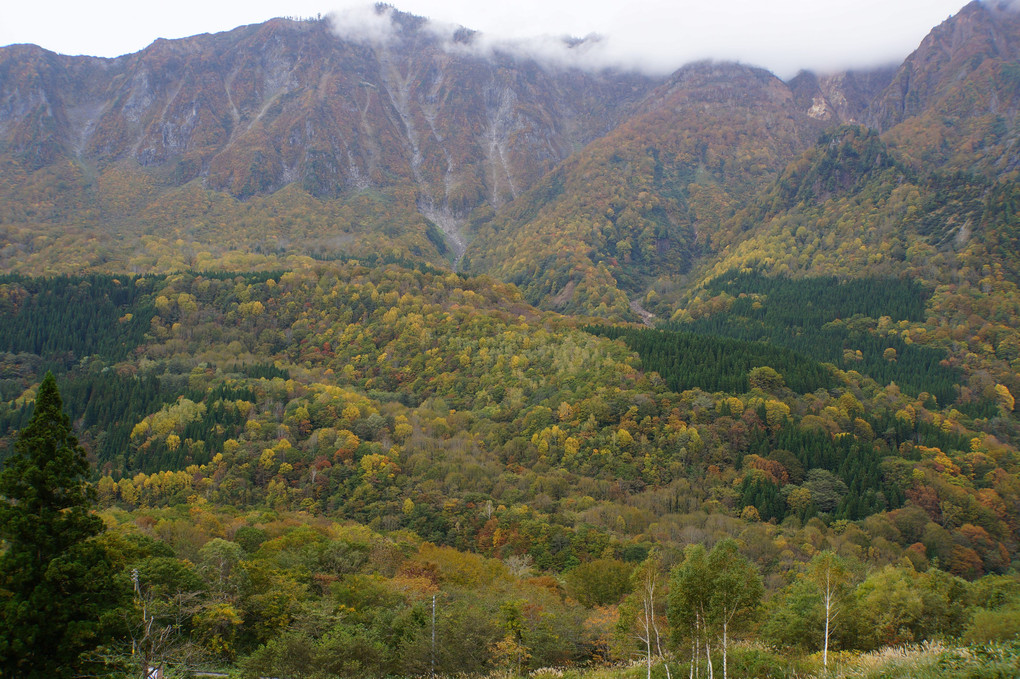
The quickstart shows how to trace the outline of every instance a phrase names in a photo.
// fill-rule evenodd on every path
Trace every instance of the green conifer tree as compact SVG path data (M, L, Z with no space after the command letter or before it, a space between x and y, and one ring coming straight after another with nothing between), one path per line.
M90 464L72 431L53 376L48 372L39 389L32 418L16 439L13 456L8 459L0 476L0 534L5 548L0 559L0 676L24 678L74 676L81 670L82 654L95 648L102 638L101 616L115 601L111 562L93 538L103 531L102 521L90 512L96 493L86 480Z

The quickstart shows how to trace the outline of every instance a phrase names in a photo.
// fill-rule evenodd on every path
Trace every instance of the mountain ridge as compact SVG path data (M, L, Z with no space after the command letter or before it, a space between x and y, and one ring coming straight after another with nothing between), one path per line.
M223 33L155 43L140 52L110 60L63 57L37 49L3 48L6 115L0 117L0 134L8 132L5 146L23 156L52 160L52 153L35 152L32 143L49 150L56 144L102 163L131 158L146 167L174 161L185 166L181 181L201 175L214 187L240 197L271 191L289 182L284 168L305 170L297 176L321 193L335 193L337 187L382 183L385 174L413 179L416 152L424 156L420 162L441 163L444 150L417 146L440 140L455 130L429 128L436 123L466 122L466 132L490 134L497 142L550 114L565 120L546 132L549 138L517 140L529 151L529 162L542 167L543 157L558 159L612 122L591 119L615 97L592 76L576 71L565 76L523 63L517 81L501 82L499 74L509 63L448 55L430 33L411 29L401 40L371 46L338 40L325 21L299 22L280 19ZM405 157L389 160L359 146L358 112L386 128L378 131L383 141L402 143ZM501 102L485 91L516 84L513 94L524 100L503 102L516 116L507 130L485 125L485 114L497 119ZM253 179L249 168L232 168L232 155L254 154L250 147L268 152L269 178ZM458 79L471 102L454 113L431 109L456 95L442 88L444 79ZM556 97L558 89L579 103L569 107L563 96L551 101L528 100L527 77L545 78L540 95ZM99 108L100 117L70 130L67 108ZM64 103L57 88L65 80L92 84L89 89L70 92L85 100ZM498 162L482 149L458 150L457 162ZM315 164L315 158L298 157L292 147L299 141L327 159L325 166ZM72 70L100 64L111 73L104 86L93 72L80 77ZM637 86L640 94L643 77L619 76L607 88ZM498 183L487 191L497 201L514 190ZM277 148L260 149L259 130L269 134ZM510 168L523 182L533 170L518 163ZM30 97L17 96L25 86L36 89ZM31 105L50 104L48 111L39 111ZM299 95L312 101L288 102ZM19 123L22 129L12 136L10 130ZM301 124L311 130L295 132ZM71 141L84 135L84 143Z
M29 46L0 47L0 155L10 166L4 219L23 253L36 228L59 235L73 222L101 239L120 223L139 239L152 235L168 245L188 234L219 233L174 219L198 219L199 213L179 201L229 205L221 222L250 223L251 201L297 218L311 210L310 224L352 207L357 217L343 219L345 235L358 223L373 224L359 238L283 231L273 251L290 255L354 256L387 250L454 266L502 277L524 287L532 301L551 308L633 319L631 301L658 286L660 292L685 286L686 271L742 237L724 225L832 125L854 122L876 128L907 162L1001 177L1016 167L1016 103L1020 80L1009 80L1020 50L1020 14L976 1L936 28L899 67L821 75L804 71L785 83L764 69L720 62L697 62L661 78L609 70L593 72L494 50L458 49L476 34L437 31L425 19L380 6L374 18L386 26L386 36L341 40L326 20L273 20L221 33L158 41L138 53L112 59L67 57ZM245 236L193 240L194 248L263 247L272 230L259 227ZM621 190L606 227L608 202L592 194L592 182L570 174L595 163L600 181ZM562 232L564 223L582 227L568 239L538 235L545 229ZM126 252L106 257L107 266L125 266ZM620 223L623 202L642 208ZM559 184L573 182L567 207Z

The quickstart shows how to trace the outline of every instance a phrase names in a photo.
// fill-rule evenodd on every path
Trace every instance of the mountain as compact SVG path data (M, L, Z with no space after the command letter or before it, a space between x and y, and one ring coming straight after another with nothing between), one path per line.
M954 170L973 171L990 176L1002 176L1017 170L1020 164L1016 143L1020 137L1017 116L1020 101L1020 14L1010 3L974 1L933 30L897 70L890 83L871 103L862 121L881 131L918 165L945 166Z
M682 68L651 93L628 120L560 165L533 189L484 222L479 219L465 266L467 271L493 273L520 286L532 303L564 311L614 317L630 317L628 296L641 295L655 279L683 276L700 254L705 241L713 236L710 226L770 182L789 160L813 143L825 126L799 107L788 85L764 70L732 64L701 63Z
M1014 282L1020 281L1015 250L1017 235L1015 212L1020 80L1013 77L1020 67L1020 14L1007 3L972 2L929 34L895 71L879 70L861 76L851 73L823 78L802 72L789 83L802 107L811 99L814 111L830 120L860 124L827 131L817 145L789 164L771 185L720 226L728 250L705 260L707 276L765 260L784 274L907 275L949 284L962 268L995 269ZM825 92L835 82L855 93L843 107L832 106Z
M500 203L580 145L612 128L627 104L640 97L650 81L639 76L598 76L579 71L549 71L532 61L518 62L505 55L488 58L445 49L440 37L427 30L423 19L393 12L392 20L400 29L392 38L362 43L340 40L327 22L278 20L225 33L172 41L160 40L137 54L108 60L60 56L27 45L4 48L0 65L5 106L0 122L3 147L33 170L67 156L102 165L130 160L142 167L170 170L177 185L201 176L209 187L242 197L271 192L297 180L319 197L403 180L416 182L424 200L459 211L487 199Z
M60 56L26 44L0 49L0 217L9 245L0 255L7 270L56 270L64 266L137 271L207 262L234 253L244 258L310 255L317 258L388 256L462 265L467 272L492 274L522 286L528 299L547 308L634 319L631 302L655 289L660 313L668 314L687 273L742 238L726 224L829 127L850 122L874 127L914 169L936 167L1002 178L1015 167L1019 14L997 4L975 2L934 30L900 67L822 75L804 72L784 83L767 72L741 65L705 63L686 66L665 79L610 70L592 71L540 61L509 49L492 51L472 31L439 29L424 19L379 6L374 19L386 30L339 36L327 20L276 20L219 34L157 42L141 52L113 59ZM83 251L68 259L67 247Z
M464 250L455 225L480 204L499 206L512 199L576 148L611 129L643 95L652 81L639 75L544 68L535 61L505 55L481 56L470 50L471 34L463 32L451 48L419 18L379 8L395 29L390 38L362 42L338 39L328 21L275 20L225 33L172 41L160 40L139 53L110 60L64 57L28 45L0 49L0 148L27 176L66 160L81 166L86 175L99 175L116 168L154 184L158 195L197 180L205 190L243 200L269 195L294 184L320 201L380 190L396 190L406 211L418 211L446 229L451 249ZM77 181L102 200L105 187L86 177Z

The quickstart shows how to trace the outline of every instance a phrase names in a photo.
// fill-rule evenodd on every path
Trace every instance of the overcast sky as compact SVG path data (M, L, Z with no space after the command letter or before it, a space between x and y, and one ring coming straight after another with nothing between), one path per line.
M604 36L600 58L662 72L672 70L692 60L704 58L729 59L766 67L785 77L802 68L825 71L898 62L908 55L930 30L964 6L965 0L524 0L491 3L483 0L394 0L396 8L434 19L438 23L463 25L503 40L568 35L581 37L594 33ZM172 38L219 31L280 16L312 16L339 12L344 21L350 21L366 3L343 0L248 0L244 2L197 0L145 3L134 0L56 0L37 3L20 0L0 1L0 45L31 42L60 53L112 56L138 51L159 37Z

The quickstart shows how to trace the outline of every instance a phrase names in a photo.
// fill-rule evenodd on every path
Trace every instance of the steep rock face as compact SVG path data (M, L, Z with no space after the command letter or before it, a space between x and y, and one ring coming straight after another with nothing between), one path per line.
M932 30L899 68L885 91L873 102L867 121L880 130L887 130L910 117L921 115L954 89L954 85L978 73L988 60L1017 62L1020 57L1020 44L1017 40L1020 26L1020 13L996 2L980 2L974 1L963 8L959 13Z
M895 72L895 66L864 71L850 71L827 75L818 75L804 70L788 83L799 109L817 120L833 125L861 122L875 96L887 87Z
M277 20L224 33L156 43L139 53L109 60L59 56L27 45L0 49L0 147L35 169L66 155L101 166L126 160L166 175L176 185L201 177L209 187L242 197L271 192L295 181L317 196L334 196L351 189L405 184L417 192L422 208L461 214L486 201L499 205L517 195L574 148L611 129L632 104L646 92L652 81L638 75L592 75L578 71L545 69L536 63L501 55L490 58L448 49L419 19L394 13L393 21L400 24L390 39L363 44L342 41L333 34L327 21L301 22Z
M894 143L917 165L943 165L955 170L975 171L994 176L1020 169L1018 113L1020 109L1020 10L1012 9L1010 3L992 2L971 2L956 15L934 29L898 69L888 87L875 98L862 121L883 132L886 139Z
M16 156L29 168L36 169L54 162L67 153L80 150L90 134L89 123L102 108L103 84L117 67L117 61L90 57L70 58L58 55L33 45L16 45L0 49L0 149Z

